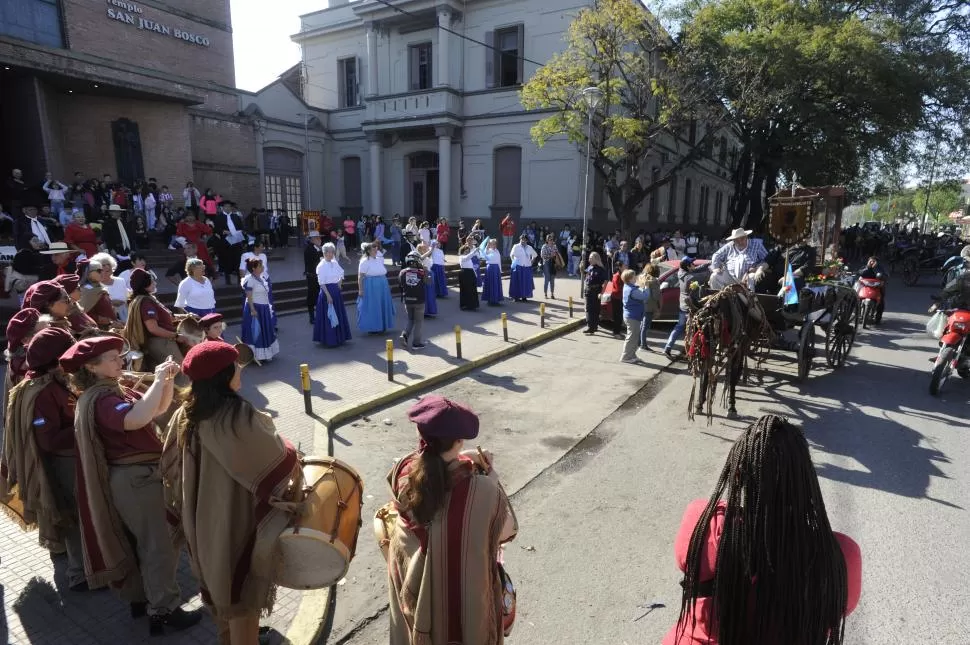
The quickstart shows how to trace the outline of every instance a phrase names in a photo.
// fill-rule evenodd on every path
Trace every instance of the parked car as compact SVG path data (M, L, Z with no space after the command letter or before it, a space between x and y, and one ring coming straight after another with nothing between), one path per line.
M676 321L679 314L679 302L680 290L677 275L679 267L679 261L671 260L660 263L660 274L658 281L661 287L661 303L660 310L653 320ZM695 260L694 273L700 283L705 284L710 277L709 260ZM606 303L601 305L601 321L612 322L612 308L608 300ZM602 296L604 300L607 295L612 295L612 283L607 283L604 288Z

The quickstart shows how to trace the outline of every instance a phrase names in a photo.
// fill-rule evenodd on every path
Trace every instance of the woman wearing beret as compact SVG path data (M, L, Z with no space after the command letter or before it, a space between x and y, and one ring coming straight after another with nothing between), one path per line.
M387 272L382 256L378 253L379 247L376 243L361 245L362 255L359 263L358 278L357 321L360 330L368 333L379 334L394 328L396 317L395 308L387 278Z
M76 342L70 332L59 327L50 327L35 333L26 351L26 362L29 370L21 383L10 392L5 421L6 435L0 460L0 501L10 509L21 508L16 514L22 527L28 529L37 528L40 545L55 550L66 549L68 563L67 574L69 587L73 591L87 590L77 513L75 490L74 396L68 386L67 378L59 367L58 359ZM13 497L19 498L19 504L14 503Z
M19 383L27 372L26 357L26 348L33 335L47 324L41 322L41 312L33 308L24 308L15 313L7 323L6 331L7 347L5 351L5 356L8 366L6 373L8 380L8 386L4 392L9 392L13 385Z
M221 645L255 645L258 638L260 615L272 611L275 589L276 564L279 558L277 539L298 507L290 501L299 499L303 474L295 448L277 434L272 419L240 396L241 378L237 349L226 343L203 342L188 351L182 368L192 381L191 390L168 424L162 461L170 523L187 543L192 567L200 583L203 601L215 619Z
M79 269L81 275L80 304L85 313L92 318L101 330L107 330L113 328L120 328L122 325L112 304L111 297L102 283L102 275L107 272L110 276L111 266L94 259L83 263Z
M155 296L157 285L152 274L142 269L133 269L130 279L132 298L129 304L129 313L124 332L132 350L143 352L145 359L142 369L150 369L165 362L170 357L177 363L181 363L183 354L177 342L183 338L177 333L174 315ZM184 380L180 376L178 385L182 386Z
M59 275L51 280L56 284L60 285L69 296L71 308L66 318L73 334L77 337L100 329L96 321L86 313L80 303L82 293L80 287L80 276L75 273ZM82 269L86 262L81 260L78 264L78 270Z
M150 615L149 633L153 635L163 634L166 629L182 630L200 622L201 613L183 611L176 576L178 556L169 531L159 468L162 447L153 420L167 412L173 397L173 380L179 368L173 361L162 361L155 369L153 382L143 396L122 387L119 381L123 368L123 338L105 335L79 341L60 358L61 367L72 376L72 384L79 397L75 413L75 435L77 455L78 512L84 541L83 548L86 578L92 588L111 584L130 605L132 618Z
M499 562L501 545L515 538L517 527L508 499L492 466L490 454L463 450L464 442L478 436L479 418L467 407L439 396L425 396L408 411L409 419L417 425L419 448L399 461L387 477L399 516L389 546L390 645L445 645L452 642L467 645L491 645L504 643L503 612L503 590Z

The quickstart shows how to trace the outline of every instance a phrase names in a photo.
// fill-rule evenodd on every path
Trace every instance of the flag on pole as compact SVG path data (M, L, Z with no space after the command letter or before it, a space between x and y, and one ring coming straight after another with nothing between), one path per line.
M784 305L791 305L798 304L799 298L791 265L786 262L786 271L783 284L784 300Z

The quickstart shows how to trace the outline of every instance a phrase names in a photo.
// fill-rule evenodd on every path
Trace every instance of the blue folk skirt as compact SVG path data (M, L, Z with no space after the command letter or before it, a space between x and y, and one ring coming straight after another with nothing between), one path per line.
M483 291L483 299L490 304L498 304L502 302L504 298L502 284L501 266L497 264L488 264L485 274L485 279Z
M187 306L182 308L188 313L196 315L200 318L208 314L212 313L216 313L216 308L206 309L199 309Z
M509 297L515 299L532 298L534 290L534 278L531 266L514 266L511 271L511 275L509 291Z
M446 273L444 265L434 264L431 270L434 280L436 297L445 298L449 295Z
M484 273L481 269L480 265L480 261L476 259L473 262L473 270L475 274L476 284L478 288L482 288L484 281Z
M351 339L351 332L349 328L349 323L339 283L325 285L325 289L331 296L338 324L335 328L331 323L328 314L328 303L322 287L317 299L313 337L313 341L328 347L336 347Z
M432 272L431 275L431 282L426 283L425 317L435 317L438 313L436 298L436 278Z
M248 306L244 306L241 327L241 336L244 343L250 346L254 353L256 359L261 361L270 360L279 352L279 344L276 336L274 316L271 305L267 304L255 304L256 316L252 315Z
M365 298L358 297L357 304L357 323L360 330L369 333L382 333L395 327L395 310L394 303L386 276L366 276L364 280L364 286Z

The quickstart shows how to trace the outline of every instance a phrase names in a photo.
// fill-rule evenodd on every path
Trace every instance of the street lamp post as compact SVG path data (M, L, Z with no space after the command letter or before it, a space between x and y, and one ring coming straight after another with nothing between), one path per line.
M593 116L596 108L601 101L602 93L598 87L587 87L582 92L582 100L588 108L588 123L585 177L585 186L583 208L583 219L582 246L580 262L582 267L586 266L588 257L588 242L589 186L591 154L591 143ZM585 298L585 281L581 275L580 280L580 296Z

